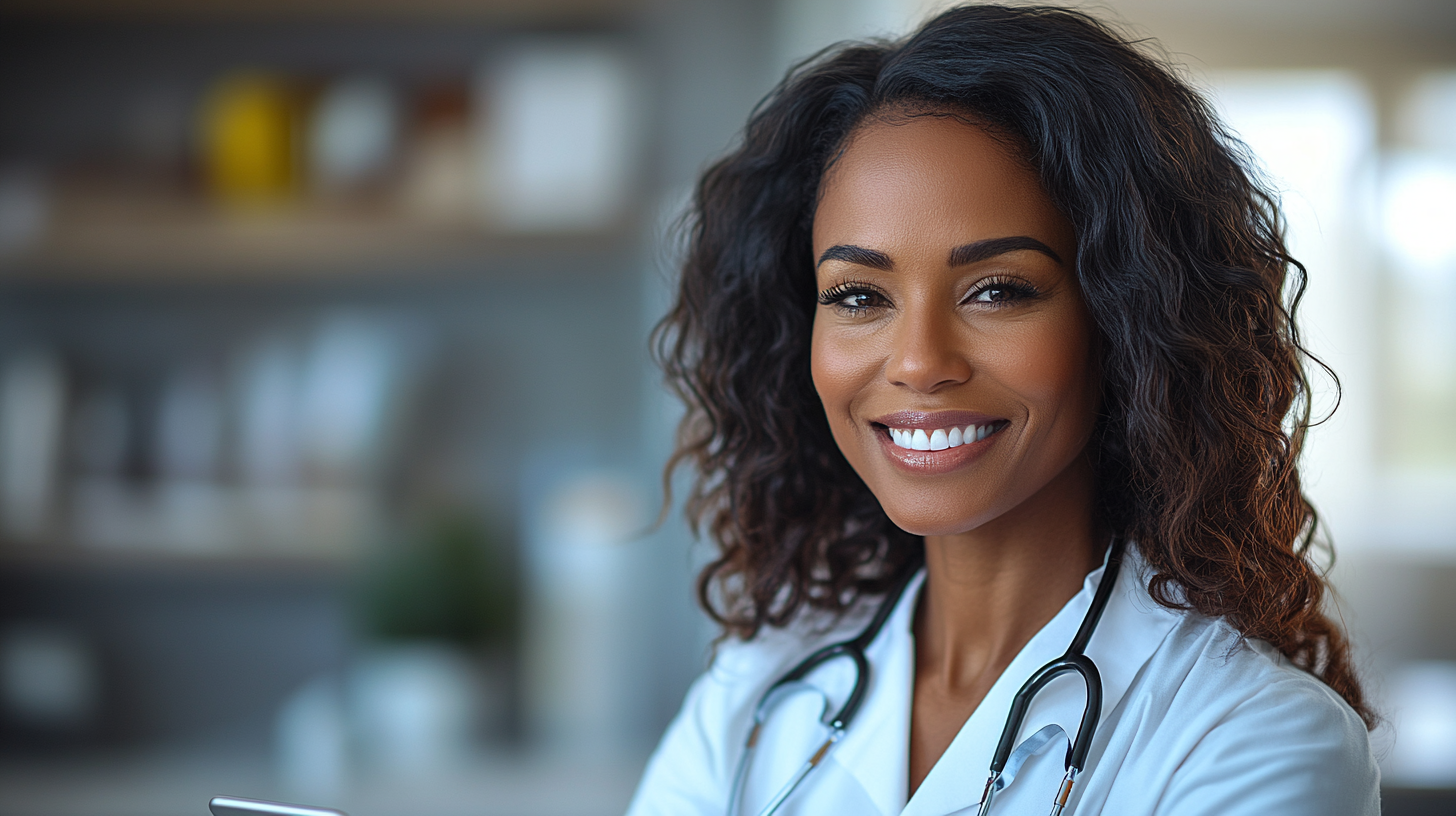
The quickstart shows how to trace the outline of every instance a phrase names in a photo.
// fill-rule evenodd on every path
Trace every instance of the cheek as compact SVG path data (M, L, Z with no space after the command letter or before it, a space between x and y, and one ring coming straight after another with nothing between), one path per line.
M1083 435L1091 428L1097 395L1096 378L1093 369L1089 325L1080 315L1067 315L1036 328L1029 327L1016 342L1008 343L996 362L1006 383L1014 383L1013 387L1032 411L1041 415L1041 433Z
M831 423L848 418L848 409L853 399L873 375L874 367L857 344L833 336L816 320L811 349L811 377Z

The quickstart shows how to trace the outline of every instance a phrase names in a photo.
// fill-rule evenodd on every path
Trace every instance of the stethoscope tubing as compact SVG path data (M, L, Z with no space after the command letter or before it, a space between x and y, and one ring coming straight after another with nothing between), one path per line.
M828 700L823 720L830 730L830 736L760 811L759 816L771 816L816 766L820 764L843 735L857 714L866 694L872 669L865 652L881 630L919 569L922 561L917 558L905 571L864 628L856 637L820 648L802 660L771 685L762 695L754 713L754 720L734 776L727 813L731 816L738 816L739 799L744 788L748 768L757 746L768 714L775 704L812 671L827 662L842 657L847 657L854 663L856 680L846 701L832 717L828 717Z
M1039 668L1017 691L991 763L990 775L978 807L978 814L988 813L998 778L1003 774L1034 696L1055 678L1071 672L1082 678L1086 692L1086 705L1074 740L1070 743L1065 760L1066 772L1053 805L1052 815L1060 814L1066 804L1077 776L1083 771L1102 711L1103 690L1100 675L1094 662L1083 653L1104 612L1120 572L1124 547L1122 538L1113 537L1103 574L1088 610L1066 652ZM921 566L918 558L883 600L873 617L856 637L824 646L810 654L768 687L755 709L754 721L734 775L728 813L735 816L747 773L769 711L813 670L832 660L847 656L854 664L857 678L846 701L831 718L827 698L822 722L830 728L830 736L764 807L758 816L771 816L844 735L865 699L872 669L865 651L878 635Z
M979 808L979 813L986 814L999 777L1004 770L1033 699L1053 679L1069 672L1078 674L1084 682L1086 703L1075 738L1069 746L1064 766L1066 773L1053 808L1053 814L1060 813L1070 795L1075 779L1084 769L1102 711L1103 686L1095 663L1085 656L1085 650L1106 608L1120 572L1125 544L1121 537L1115 537L1111 543L1103 573L1088 610L1076 634L1064 654L1042 666L1024 683L1015 696L990 766L990 773Z
M803 659L766 690L760 702L759 709L772 698L779 688L800 681L816 668L839 657L848 657L855 664L857 680L843 706L826 724L832 729L845 730L854 719L867 693L871 669L865 651L879 633L920 567L920 559L916 559L882 602L873 617L856 637L824 646ZM756 714L756 726L761 722Z

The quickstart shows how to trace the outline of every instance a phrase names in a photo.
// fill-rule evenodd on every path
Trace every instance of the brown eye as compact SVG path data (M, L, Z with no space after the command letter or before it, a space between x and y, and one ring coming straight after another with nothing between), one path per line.
M1002 280L1004 281L987 281L978 286L967 299L968 302L999 306L1012 304L1019 301L1034 298L1039 294L1037 290L1029 285L1019 281Z
M828 306L844 314L855 316L865 314L875 309L888 305L889 301L881 292L863 285L843 284L819 293L818 300L821 305Z

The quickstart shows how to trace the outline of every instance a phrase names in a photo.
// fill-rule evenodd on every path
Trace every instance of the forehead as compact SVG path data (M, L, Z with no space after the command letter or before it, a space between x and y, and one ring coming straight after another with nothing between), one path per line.
M840 157L825 173L813 225L815 253L840 242L883 248L908 241L928 246L954 246L983 238L1028 235L1042 239L1059 238L1070 228L1044 191L1035 169L1019 155L1014 143L964 119L949 116L925 115L874 119L852 132Z

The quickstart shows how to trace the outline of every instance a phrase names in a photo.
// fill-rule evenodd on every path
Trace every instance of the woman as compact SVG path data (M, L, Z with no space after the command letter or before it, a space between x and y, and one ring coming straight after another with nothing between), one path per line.
M1193 90L1093 19L1064 9L979 6L949 10L901 43L842 46L795 71L752 116L742 145L703 176L677 303L660 328L660 356L689 408L674 463L692 463L699 477L688 508L721 549L699 580L700 599L728 635L654 755L630 812L633 816L736 813L857 814L1040 813L1179 814L1378 814L1378 778L1365 731L1373 723L1339 629L1320 611L1326 584L1305 556L1316 525L1295 466L1309 415L1302 353L1291 316L1304 271L1284 250L1275 203L1250 177L1244 155ZM1065 652L1076 671L1033 683L1024 719L1002 727L1027 679ZM860 637L862 673L851 647L779 681L818 648Z

